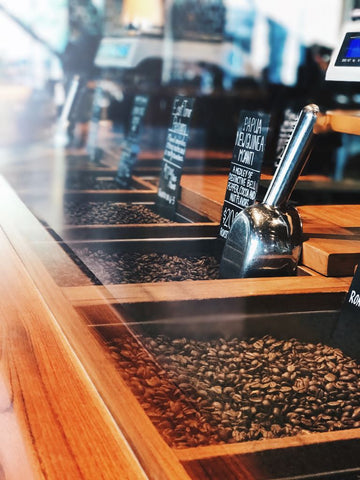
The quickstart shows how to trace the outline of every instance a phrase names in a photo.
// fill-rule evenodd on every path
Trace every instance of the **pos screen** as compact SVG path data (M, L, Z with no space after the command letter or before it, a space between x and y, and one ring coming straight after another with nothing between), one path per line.
M348 32L345 36L338 55L334 66L343 66L347 67L358 66L360 65L360 32Z
M354 38L350 38L345 55L346 58L360 58L360 37L352 37Z

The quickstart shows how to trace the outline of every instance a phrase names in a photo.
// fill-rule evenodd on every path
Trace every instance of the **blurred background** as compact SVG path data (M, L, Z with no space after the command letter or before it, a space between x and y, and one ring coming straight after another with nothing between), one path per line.
M325 72L333 50L339 40L341 29L358 6L356 0L324 0L293 2L281 0L18 0L0 0L0 56L1 146L18 145L51 138L72 87L78 89L77 111L72 120L69 143L81 147L86 140L86 128L77 136L75 124L86 125L92 115L94 87L102 85L101 118L106 120L115 134L122 129L134 95L138 93L150 94L150 106L146 121L148 125L147 148L162 147L173 96L179 93L195 96L197 100L193 123L194 134L191 141L206 148L232 149L239 112L242 108L268 111L278 121L273 129L274 139L285 112L297 111L307 102L315 102L323 109L343 108L358 109L360 104L357 82L325 82ZM348 157L357 155L359 139L333 135L323 141L319 156L327 160L319 161L316 168L321 172L340 177L345 175L341 162L349 167Z

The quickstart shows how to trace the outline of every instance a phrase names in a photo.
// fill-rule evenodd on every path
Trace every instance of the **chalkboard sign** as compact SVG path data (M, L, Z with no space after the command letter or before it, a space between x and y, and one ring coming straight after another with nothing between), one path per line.
M98 142L98 138L99 122L101 119L102 106L103 90L101 86L97 86L95 89L92 107L91 117L89 125L89 129L86 148L89 155L90 161L95 162L100 160L101 154L101 150L97 147Z
M231 163L222 214L219 234L220 238L226 239L230 230L231 226L235 219L242 209L251 205L255 202L257 192L260 179L261 168L265 150L270 118L268 114L261 112L242 111L240 115L239 124Z
M189 126L194 104L194 98L181 96L177 96L174 101L172 109L172 122L171 126L168 130L165 148L163 157L156 203L158 208L162 215L170 219L175 216L176 206L180 188L180 183L189 132Z
M351 285L341 309L340 316L333 334L333 339L336 343L343 351L344 353L355 357L360 358L360 268L358 267L353 278Z
M124 142L121 154L117 172L115 179L120 186L124 188L128 187L130 183L133 169L137 159L138 153L140 149L139 144L139 138L141 129L142 121L145 115L149 101L149 97L146 95L136 95L133 104L130 116L130 122L128 134Z
M280 127L276 148L275 161L275 167L277 167L282 157L284 151L287 145L297 122L299 115L290 109L285 109L284 115L282 123Z

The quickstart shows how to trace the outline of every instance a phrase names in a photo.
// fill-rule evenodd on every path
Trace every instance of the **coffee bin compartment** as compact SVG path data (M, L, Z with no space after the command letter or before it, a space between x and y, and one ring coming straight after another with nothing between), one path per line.
M149 283L167 281L178 281L190 279L195 280L205 280L218 278L219 263L221 247L216 238L183 238L153 239L139 240L135 239L110 241L94 241L90 242L78 241L67 242L67 247L71 249L75 256L79 258L98 279L103 284L138 283Z
M175 216L171 220L163 216L157 207L152 194L139 196L133 195L121 194L117 196L112 196L107 200L99 199L97 195L90 197L86 200L82 201L78 195L74 195L68 196L63 205L63 223L68 229L72 226L121 225L137 225L187 223L215 223L210 221L208 217L200 214L179 202L177 206Z
M226 477L235 465L251 466L263 478L289 478L334 471L360 468L354 449L360 437L358 400L360 367L354 360L344 355L331 343L331 335L340 312L332 306L327 310L311 311L311 303L305 308L303 302L295 302L293 311L276 308L275 303L267 311L259 301L241 305L237 300L213 303L206 309L206 302L188 302L182 307L179 302L149 305L135 305L124 310L123 306L114 307L113 315L107 315L100 305L80 308L81 313L97 331L113 359L120 374L166 442L175 450L193 478L197 478L199 464L208 473L220 462ZM116 324L117 310L126 322Z
M209 280L213 281L219 278L219 266L222 248L222 242L215 237L193 238L185 238L156 238L92 241L69 241L63 245L72 255L77 258L98 278L99 282L105 285L114 284L145 283L151 283L193 280ZM297 275L310 275L310 273L300 267Z
M65 190L75 191L80 190L125 190L154 190L154 186L150 183L140 177L133 176L130 181L127 189L119 185L115 179L117 171L100 172L85 170L79 170L77 171L73 170L68 172L65 181Z

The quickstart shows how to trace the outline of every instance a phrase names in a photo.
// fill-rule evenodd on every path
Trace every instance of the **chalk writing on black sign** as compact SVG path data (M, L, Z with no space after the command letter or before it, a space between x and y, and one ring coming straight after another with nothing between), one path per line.
M283 121L280 127L276 148L275 161L275 166L277 167L280 161L294 129L296 125L299 115L290 109L285 109Z
M145 95L137 95L135 97L130 117L130 126L128 135L128 139L134 142L138 141L139 136L143 118L144 118L147 108L149 100L149 97Z
M340 315L333 333L333 339L342 350L346 354L360 358L360 269L358 266L353 279L351 285L341 308Z
M103 94L103 90L101 86L97 86L95 90L93 99L91 116L88 135L87 144L86 148L89 155L91 161L95 161L99 158L100 154L98 147L97 148L98 139L99 121L101 120L102 104Z
M189 126L194 104L194 98L186 97L177 96L174 101L172 111L172 124L168 131L166 143L163 157L157 197L157 204L162 214L170 218L174 216L176 209L176 204L180 188L180 181L189 133Z
M256 112L242 111L240 117L232 159L230 168L219 233L220 237L226 239L230 230L231 226L235 219L242 209L251 205L255 202L260 178L261 168L265 150L270 118L268 115L262 112Z
M149 97L145 95L136 95L134 100L130 116L130 122L128 134L124 142L117 171L116 180L119 185L125 188L129 186L132 174L140 149L139 144L139 140L142 122L146 112L149 100Z

